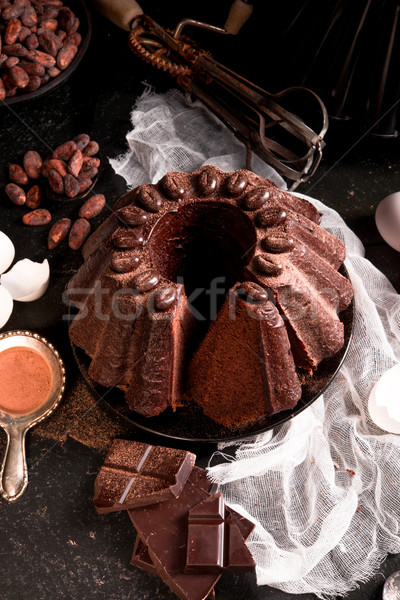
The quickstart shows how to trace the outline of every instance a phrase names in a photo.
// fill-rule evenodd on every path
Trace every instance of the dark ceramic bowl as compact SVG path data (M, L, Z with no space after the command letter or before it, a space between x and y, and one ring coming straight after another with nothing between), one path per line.
M92 27L90 11L83 0L65 0L64 5L69 7L80 20L80 25L78 31L82 37L82 42L75 57L69 66L56 77L52 79L47 83L43 85L35 91L20 94L10 98L6 98L2 103L8 105L24 102L35 99L53 90L64 83L77 68L88 48L92 33Z

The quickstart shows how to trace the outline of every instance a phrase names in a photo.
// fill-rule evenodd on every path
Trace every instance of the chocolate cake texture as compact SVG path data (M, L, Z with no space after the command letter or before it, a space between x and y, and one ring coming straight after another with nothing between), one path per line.
M91 360L88 374L102 386L120 386L131 409L149 418L189 402L199 403L206 415L224 426L234 426L295 406L301 396L299 369L312 373L323 359L334 356L343 346L345 333L338 314L350 304L353 295L351 283L337 271L345 259L345 249L340 240L319 226L321 215L310 202L277 188L273 183L246 170L226 173L209 164L192 173L169 172L156 184L144 184L117 200L114 212L89 239L83 249L84 263L68 284L68 296L80 309L70 327L70 339L88 354Z

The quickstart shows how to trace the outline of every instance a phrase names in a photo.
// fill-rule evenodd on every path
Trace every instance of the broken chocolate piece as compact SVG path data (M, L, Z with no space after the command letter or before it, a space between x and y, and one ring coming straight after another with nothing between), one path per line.
M181 492L195 463L195 455L187 451L146 444L138 442L118 439L114 440L95 482L94 504L98 513L104 513L132 508L165 501L171 498L176 498Z
M185 571L196 572L219 573L226 572L255 572L255 563L238 526L236 525L221 493L208 497L190 510L188 516L188 526Z
M209 491L213 491L213 484L208 480L206 471L198 467L194 467L179 497L160 503L129 510L128 513L138 534L142 541L147 547L149 555L160 577L181 600L204 600L212 590L221 574L199 573L188 573L184 572L186 561L186 527L188 511L200 502L209 497Z

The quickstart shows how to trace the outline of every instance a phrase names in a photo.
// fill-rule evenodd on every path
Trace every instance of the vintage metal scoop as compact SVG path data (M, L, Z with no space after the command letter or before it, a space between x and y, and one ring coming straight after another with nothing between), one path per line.
M244 0L235 0L224 29L190 19L181 20L173 32L167 30L143 13L136 3L122 1L96 0L98 8L115 23L126 29L130 28L129 43L131 50L138 56L156 67L169 73L185 91L193 93L213 112L222 120L245 145L248 151L247 167L251 168L251 150L292 182L291 190L310 178L318 167L324 145L323 139L328 128L328 115L323 102L313 91L302 87L292 87L275 94L269 93L217 62L210 53L199 47L191 40L182 36L183 27L192 26L223 34L236 33L238 28L234 10L239 10L240 15L249 16L249 4ZM304 120L285 106L286 101L290 101L290 105L304 103L305 97L313 113L319 114L320 124L319 132L315 132Z
M25 452L25 437L28 430L51 414L59 404L65 387L65 370L59 354L51 344L37 334L26 331L10 331L0 335L0 354L15 349L29 350L38 353L48 367L51 377L48 391L40 405L16 411L11 410L4 406L0 406L0 425L5 431L7 435L7 446L0 475L0 494L7 502L13 502L22 496L28 484L28 473Z

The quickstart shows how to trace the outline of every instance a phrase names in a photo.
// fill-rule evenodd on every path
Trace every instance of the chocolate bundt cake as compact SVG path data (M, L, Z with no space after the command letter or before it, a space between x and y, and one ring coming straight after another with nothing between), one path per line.
M215 421L225 426L236 425L295 406L302 392L298 373L304 370L312 374L322 360L336 354L344 344L343 326L337 314L348 306L352 297L351 284L337 271L345 257L345 249L339 240L319 226L320 214L310 202L280 190L273 183L245 170L226 173L213 166L205 166L193 173L168 172L157 185L143 185L119 198L114 212L88 240L83 251L84 263L68 284L68 296L80 309L70 327L70 336L73 343L84 349L91 359L89 374L98 384L123 388L128 407L148 417L157 415L169 407L174 410L185 402L195 402Z

